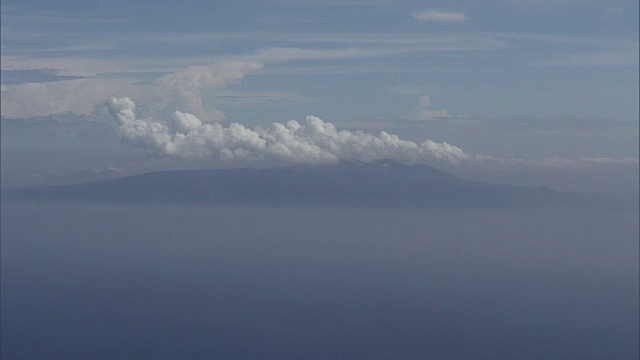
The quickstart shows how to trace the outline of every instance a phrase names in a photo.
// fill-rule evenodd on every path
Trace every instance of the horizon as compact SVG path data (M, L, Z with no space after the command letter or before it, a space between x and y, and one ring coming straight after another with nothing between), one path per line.
M315 0L169 1L3 0L0 9L0 357L4 359L126 360L223 359L407 359L638 360L640 354L640 1L636 0Z
M423 3L416 1L249 1L222 5L196 1L189 6L170 4L148 7L144 2L103 5L80 6L75 0L52 3L6 0L2 7L2 65L1 90L2 182L8 184L70 183L109 177L163 169L228 167L331 162L346 159L371 160L381 158L440 166L459 175L488 181L556 187L570 191L571 179L580 178L574 191L607 194L637 193L633 187L639 169L640 126L638 2L630 0L603 0L544 2L529 0L518 4L497 0L481 5L468 1ZM603 173L621 174L616 179Z

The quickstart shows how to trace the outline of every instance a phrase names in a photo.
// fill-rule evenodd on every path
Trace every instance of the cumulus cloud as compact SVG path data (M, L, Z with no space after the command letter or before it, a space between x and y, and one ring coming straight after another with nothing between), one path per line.
M416 112L417 120L435 120L441 118L450 118L453 116L445 110L435 110L431 109L431 102L429 96L425 95L420 97L418 106Z
M437 143L430 140L418 143L401 139L397 136L383 131L378 134L367 133L362 131L339 130L331 123L314 116L307 116L303 123L293 120L282 123L276 122L267 128L248 128L238 123L231 123L227 128L217 123L206 123L193 114L175 111L169 120L162 120L151 118L137 119L135 111L136 103L129 98L112 96L106 101L105 105L118 124L122 139L128 144L145 149L154 155L205 158L211 157L225 160L244 159L263 159L280 160L295 163L331 163L343 160L356 160L369 161L377 159L391 159L407 163L421 163L435 161L441 161L454 163L470 159L470 156L458 147L445 143Z
M446 22L450 23L455 22L464 22L467 18L463 12L455 12L443 10L435 9L428 9L430 10L416 11L411 14L415 19L421 22Z
M194 114L204 121L219 121L225 118L224 114L219 110L204 105L202 94L203 88L222 88L233 82L241 79L249 73L262 69L263 64L255 62L230 61L201 66L191 66L166 75L161 77L154 82L165 99L162 103L165 108L176 109Z

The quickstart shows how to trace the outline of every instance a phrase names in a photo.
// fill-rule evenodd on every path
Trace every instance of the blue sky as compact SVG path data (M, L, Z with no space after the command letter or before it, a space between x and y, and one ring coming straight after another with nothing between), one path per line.
M174 149L177 130L169 126L175 110L195 115L204 124L242 124L248 128L265 127L295 119L303 124L308 114L343 129L375 133L384 130L418 144L427 139L460 147L473 159L508 159L589 158L630 159L637 167L639 48L638 0L536 0L436 1L335 0L203 1L166 2L148 1L113 1L109 2L2 0L2 119L45 118L73 113L89 119L109 118L104 105L110 95L135 101L136 121L166 126L172 149L152 146L140 137L130 139L129 144L160 155L185 154Z
M246 122L276 121L312 113L337 120L396 119L415 118L420 96L428 95L434 110L443 109L455 116L510 117L592 117L628 121L638 120L638 1L525 1L492 0L480 2L368 1L273 1L160 2L111 1L97 4L75 1L2 1L2 78L11 78L13 83L3 84L4 117L25 117L65 111L85 113L110 90L124 92L118 95L140 98L147 84L165 74L191 66L230 62L255 62L264 65L259 71L252 71L218 85L203 85L205 106L222 110L231 119ZM45 84L46 89L22 89L18 96L14 89L21 86L17 70L29 70L23 81ZM45 99L50 106L28 106ZM69 76L83 76L84 80L68 80ZM32 76L35 71L42 71L41 79ZM256 104L263 112L262 117L256 115ZM68 100L69 92L79 99Z

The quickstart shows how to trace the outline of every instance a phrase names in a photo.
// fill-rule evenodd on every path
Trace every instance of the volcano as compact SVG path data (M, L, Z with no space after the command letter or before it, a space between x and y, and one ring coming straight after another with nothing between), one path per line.
M427 165L406 165L390 160L379 160L371 162L352 161L329 165L306 165L270 168L246 168L155 172L120 178L72 185L48 186L3 190L3 200L31 201L190 204L222 206L346 207L413 208L482 208L533 207L564 204L578 200L579 195L562 193L546 187L530 188L504 184L494 184L461 178Z

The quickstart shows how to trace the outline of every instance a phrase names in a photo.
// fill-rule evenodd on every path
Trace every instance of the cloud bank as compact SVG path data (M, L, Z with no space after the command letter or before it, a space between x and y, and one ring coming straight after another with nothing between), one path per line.
M421 163L437 161L454 163L469 160L470 156L458 147L445 143L439 143L429 140L419 143L401 139L397 136L383 131L377 134L360 131L337 130L333 124L314 116L307 116L302 124L292 119L284 123L275 122L268 128L248 128L238 123L232 123L227 127L214 123L203 122L198 116L176 110L168 121L151 118L137 119L135 112L136 103L129 98L112 96L105 103L109 112L118 123L120 134L124 142L159 156L175 156L187 158L216 158L224 160L243 160L266 159L285 161L295 163L330 163L346 160L372 161L378 159L391 159L406 163Z
M189 66L159 77L151 83L132 82L131 78L103 78L96 76L63 76L52 70L18 70L12 71L2 70L2 86L0 94L2 102L1 114L11 118L34 117L71 112L78 114L89 114L111 94L124 92L135 95L141 102L147 113L166 115L170 114L175 110L191 113L208 122L224 120L225 116L223 112L215 108L203 98L203 91L222 89L263 68L263 64L255 61L243 60L227 60L207 65Z
M412 13L412 16L417 20L421 22L446 22L450 23L455 22L462 22L466 21L466 17L464 13L460 12L456 12L434 9L429 9L431 10L417 11Z
M231 123L227 127L217 122L208 122L193 114L176 110L166 119L150 117L136 118L136 103L131 98L112 96L103 104L118 124L121 138L126 144L143 149L156 156L171 156L185 158L232 160L265 160L312 164L334 163L344 160L371 161L381 159L390 159L407 164L428 163L436 162L453 164L466 163L478 163L500 165L524 165L538 167L576 167L612 164L638 166L638 158L585 157L574 159L557 157L532 159L495 157L483 154L471 154L454 145L426 140L420 143L401 139L396 135L382 131L377 134L363 131L338 130L334 125L315 116L306 116L303 122L292 120L285 122L275 122L268 128L257 127L252 129L238 123ZM431 110L437 113L447 111L441 110Z

